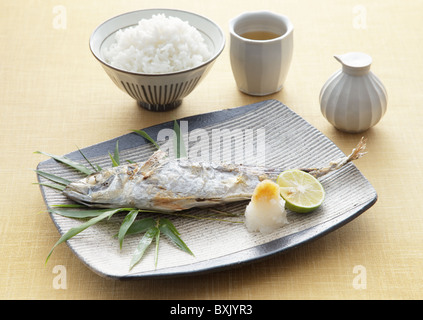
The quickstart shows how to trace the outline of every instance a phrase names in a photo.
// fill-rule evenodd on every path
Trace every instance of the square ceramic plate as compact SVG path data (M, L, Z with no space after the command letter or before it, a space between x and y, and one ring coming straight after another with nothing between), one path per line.
M287 213L289 224L268 235L248 232L242 223L168 216L180 232L182 238L194 254L193 256L179 250L165 238L161 239L157 268L154 264L154 248L149 248L140 262L130 271L129 263L140 238L139 234L125 238L122 250L115 236L124 217L118 214L87 229L68 241L68 245L78 258L99 275L116 279L126 279L144 277L163 277L207 272L237 266L280 253L331 232L350 221L371 207L377 201L377 193L366 178L359 171L354 164L350 164L319 179L327 192L323 206L309 214ZM338 147L319 131L279 101L269 100L254 104L180 119L181 129L187 142L189 154L199 156L199 144L208 146L209 152L203 148L202 155L214 159L233 159L263 163L268 167L276 167L281 169L315 167L321 167L345 155ZM103 167L111 166L109 152L113 153L117 139L119 143L120 158L135 161L145 161L155 150L154 146L136 133L131 133L82 149L83 153L93 162ZM72 181L81 178L80 174L60 163L50 159L39 163L38 169L56 174ZM41 186L41 191L47 207L70 202L61 193L50 188ZM82 222L79 220L52 214L51 217L61 235ZM144 129L153 139L173 129L173 121ZM242 214L234 220L242 220L246 201L219 207L219 210ZM208 209L192 209L188 213L204 217L211 213ZM78 150L65 155L78 162L85 162ZM137 220L148 215L139 214ZM39 177L39 182L45 182L44 178ZM238 153L239 148L246 153Z

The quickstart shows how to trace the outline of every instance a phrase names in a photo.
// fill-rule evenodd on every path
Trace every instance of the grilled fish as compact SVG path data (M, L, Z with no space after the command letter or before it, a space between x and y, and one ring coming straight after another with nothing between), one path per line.
M250 200L256 186L260 182L266 179L275 180L282 169L269 169L258 167L230 164L218 164L193 162L188 159L170 159L165 152L158 150L144 163L136 163L123 165L106 169L75 182L70 183L63 192L70 199L90 207L105 208L133 208L158 211L171 212L244 200ZM318 177L343 166L349 162L364 155L365 141L362 140L349 156L330 163L328 167L317 169L302 169Z

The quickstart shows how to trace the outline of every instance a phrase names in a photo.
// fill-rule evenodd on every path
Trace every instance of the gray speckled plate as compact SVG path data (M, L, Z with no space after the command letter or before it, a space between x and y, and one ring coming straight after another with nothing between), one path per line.
M308 214L288 213L289 224L268 235L248 232L243 224L220 221L177 217L169 217L180 232L182 238L196 256L191 256L177 249L163 237L161 241L157 269L154 264L154 249L148 250L140 263L129 271L129 264L133 253L139 241L139 236L127 236L121 251L115 237L123 217L117 214L107 221L101 222L85 230L67 242L72 251L93 271L103 276L116 279L126 279L142 277L163 277L206 272L236 266L282 252L324 235L347 223L371 207L377 201L377 193L353 163L320 179L326 191L326 198L320 209ZM338 147L319 131L279 101L269 100L255 104L195 116L182 119L189 128L184 138L188 141L188 152L194 151L200 140L210 147L209 157L215 159L218 152L223 159L239 159L239 137L244 138L243 150L253 150L255 157L244 156L243 160L264 162L267 167L290 168L319 167L345 155ZM136 133L131 133L86 148L82 151L89 159L103 167L111 166L109 152L113 153L116 142L119 139L120 158L135 161L145 161L156 149ZM76 171L50 159L39 163L38 169L59 175L70 180L75 180L81 177ZM41 191L47 207L69 202L60 192L41 186ZM50 215L61 235L82 221L55 215ZM151 137L156 138L162 129L173 129L173 121L144 129ZM246 205L245 201L220 207L220 210L242 214ZM203 217L211 213L208 209L192 209L189 213ZM79 152L75 151L66 156L76 161L85 162ZM226 128L225 137L220 140L213 138L213 134L222 133ZM229 142L229 155L226 148L212 149ZM233 139L227 140L228 133L233 135ZM45 178L39 177L41 183ZM235 220L243 219L242 215Z

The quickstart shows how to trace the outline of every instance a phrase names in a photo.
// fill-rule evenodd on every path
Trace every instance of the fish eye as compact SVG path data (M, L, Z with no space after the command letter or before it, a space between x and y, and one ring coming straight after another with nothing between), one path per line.
M111 185L115 178L115 176L111 175L113 176L111 176L102 183L101 186L105 188L109 187Z

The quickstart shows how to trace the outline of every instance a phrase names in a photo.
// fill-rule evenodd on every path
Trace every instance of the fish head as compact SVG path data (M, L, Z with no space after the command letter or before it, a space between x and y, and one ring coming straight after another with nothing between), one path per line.
M80 180L71 183L67 185L63 192L70 199L87 206L96 207L104 207L108 208L113 207L114 204L117 203L121 194L122 182L116 171L112 169L108 170L106 169L88 176Z

